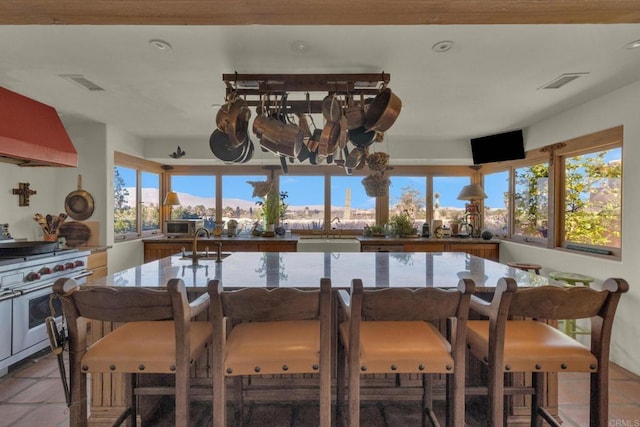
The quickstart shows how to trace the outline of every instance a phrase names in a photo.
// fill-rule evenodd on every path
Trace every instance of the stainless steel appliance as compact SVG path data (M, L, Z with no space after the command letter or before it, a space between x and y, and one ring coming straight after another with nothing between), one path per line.
M166 220L166 237L193 237L197 229L204 227L204 219L175 219L173 220Z
M53 283L59 278L66 277L75 279L82 284L92 272L87 270L87 262L90 251L70 250L57 250L43 254L14 257L7 255L0 258L0 330L0 376L6 374L9 367L48 346L45 318L50 315L49 300ZM59 328L62 321L60 305L54 299L54 306L56 310L56 320Z

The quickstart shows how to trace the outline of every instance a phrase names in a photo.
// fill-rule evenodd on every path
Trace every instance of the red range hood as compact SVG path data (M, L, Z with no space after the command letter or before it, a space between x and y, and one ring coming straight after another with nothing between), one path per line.
M67 133L54 108L4 88L0 86L0 161L13 163L23 166L52 166L77 167L78 161L78 155Z

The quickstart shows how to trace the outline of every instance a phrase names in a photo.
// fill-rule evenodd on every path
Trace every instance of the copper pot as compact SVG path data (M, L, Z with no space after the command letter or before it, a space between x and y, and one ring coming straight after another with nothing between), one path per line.
M320 136L320 140L318 148L318 154L325 156L332 155L336 150L338 146L338 139L340 138L341 130L341 122L327 122L323 128Z
M365 112L365 116L364 127L368 130L382 132L387 131L395 122L402 108L402 102L389 88L385 88L376 96Z
M343 114L341 103L340 99L334 95L329 95L323 99L322 108L322 113L325 119L330 122L335 122L339 121Z
M229 136L229 148L236 148L245 143L248 135L248 130L249 120L251 116L251 112L246 101L240 98L236 98L229 109L228 120L227 133Z
M277 119L268 118L258 124L262 127L261 146L276 154L291 157L297 157L300 152L303 142L304 133L298 126L283 122ZM255 128L255 120L254 122L254 130Z

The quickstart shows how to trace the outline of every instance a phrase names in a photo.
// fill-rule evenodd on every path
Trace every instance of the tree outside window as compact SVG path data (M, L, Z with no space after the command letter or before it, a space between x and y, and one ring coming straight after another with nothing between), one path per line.
M514 234L537 238L547 238L548 230L548 184L549 166L547 162L529 166L514 169L515 190L514 197Z
M622 171L621 148L614 149L564 158L564 191L565 195L564 218L564 241L599 246L620 248L621 224L621 185Z

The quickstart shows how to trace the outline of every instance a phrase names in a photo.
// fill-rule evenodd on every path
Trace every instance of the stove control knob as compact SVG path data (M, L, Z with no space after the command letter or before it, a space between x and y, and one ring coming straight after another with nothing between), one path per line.
M54 266L53 270L57 272L62 271L66 270L65 269L65 266L61 264L57 264L59 265Z
M75 267L80 267L85 265L84 261L80 260L76 260L74 264Z
M40 279L40 274L39 274L35 272L31 272L27 274L25 280L29 282L34 281Z
M65 269L73 269L75 266L73 262L69 262L65 264Z
M43 267L37 272L42 275L51 274L52 272L51 268L47 267Z

